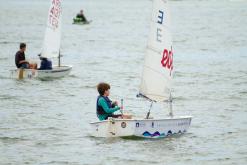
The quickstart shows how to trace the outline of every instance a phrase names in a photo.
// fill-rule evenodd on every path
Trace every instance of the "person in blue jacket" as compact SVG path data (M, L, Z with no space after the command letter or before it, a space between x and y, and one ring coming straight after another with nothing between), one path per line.
M52 70L52 63L48 58L44 57L42 57L39 53L38 57L39 55L41 62L40 68L37 70Z

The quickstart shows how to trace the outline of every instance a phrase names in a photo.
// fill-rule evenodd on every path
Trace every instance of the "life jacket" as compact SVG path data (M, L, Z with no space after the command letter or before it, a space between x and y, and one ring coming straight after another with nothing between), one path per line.
M102 96L98 96L96 106L96 114L99 115L105 115L103 114L113 115L110 113L105 112L102 106L98 105L98 102L101 97L106 101L108 108L113 108L114 106L113 107L112 102L108 97Z

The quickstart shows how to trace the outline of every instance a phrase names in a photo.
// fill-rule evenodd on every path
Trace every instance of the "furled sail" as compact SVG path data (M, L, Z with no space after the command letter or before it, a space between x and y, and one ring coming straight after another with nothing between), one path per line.
M51 4L48 13L48 17L46 30L41 55L43 57L51 58L52 57L58 57L59 55L60 46L61 34L61 27L62 11L61 0L51 0Z
M145 56L141 83L140 88L140 94L154 101L160 102L165 101L170 99L171 87L173 71L173 59L172 40L170 22L170 16L168 4L168 0L153 0L153 8L151 22L150 31L149 35L147 48Z

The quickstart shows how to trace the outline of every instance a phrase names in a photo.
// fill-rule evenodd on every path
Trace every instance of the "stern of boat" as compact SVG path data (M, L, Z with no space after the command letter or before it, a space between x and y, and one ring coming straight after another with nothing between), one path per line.
M110 119L98 122L90 123L90 124L92 128L92 136L97 137L118 137L133 136L135 129L135 122L134 120L122 119L118 119L108 118Z

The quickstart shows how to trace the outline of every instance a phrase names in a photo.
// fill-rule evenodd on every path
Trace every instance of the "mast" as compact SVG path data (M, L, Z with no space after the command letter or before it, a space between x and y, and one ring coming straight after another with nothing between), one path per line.
M170 97L168 101L169 107L169 115L172 119L173 116L173 112L172 101L172 96L170 92Z
M58 63L58 67L62 66L61 65L61 55L59 50Z
M153 101L152 101L148 112L146 116L146 119L149 119L150 113L153 103Z

